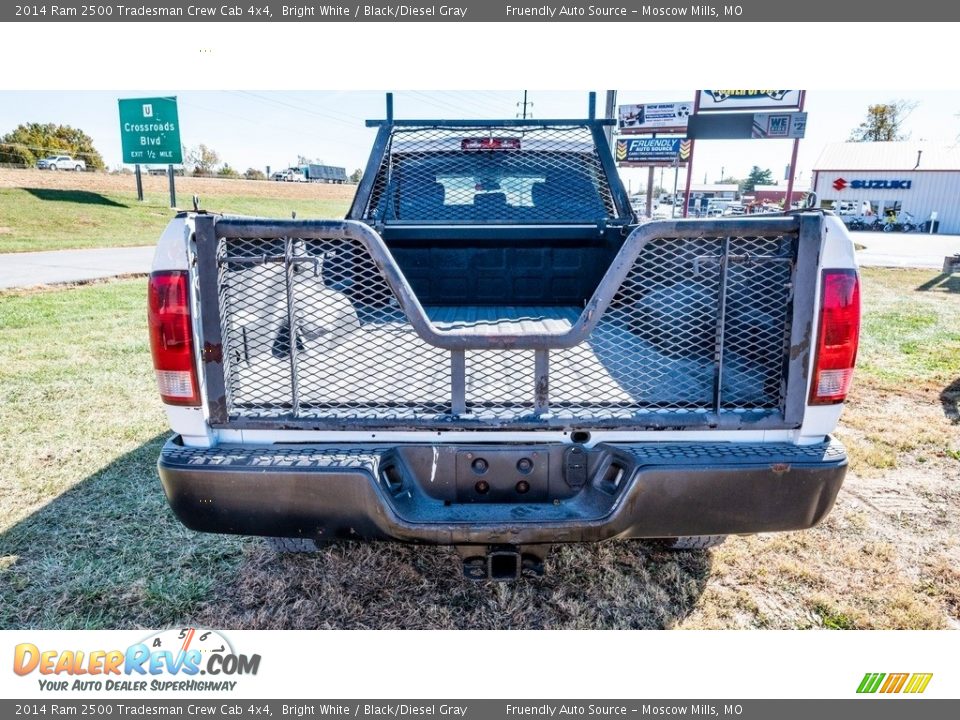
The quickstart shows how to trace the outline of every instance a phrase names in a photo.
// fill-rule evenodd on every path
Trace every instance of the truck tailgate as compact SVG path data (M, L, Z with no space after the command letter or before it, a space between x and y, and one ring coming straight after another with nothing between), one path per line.
M685 427L798 427L802 418L820 237L820 215L651 223L635 229L627 238L586 306L421 306L377 232L356 222L274 221L198 218L197 239L208 399L213 426L342 428L353 427Z

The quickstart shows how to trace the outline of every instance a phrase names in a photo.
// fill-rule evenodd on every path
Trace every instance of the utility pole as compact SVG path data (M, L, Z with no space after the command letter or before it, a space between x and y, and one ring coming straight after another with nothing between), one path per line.
M614 90L606 90L605 111L604 117L608 119L612 119L616 117L616 100L617 92ZM604 131L608 144L612 145L613 130L612 126L605 126Z
M531 109L533 107L533 103L528 101L528 91L524 89L523 101L516 103L517 107L522 107L522 112L517 113L518 117L522 117L522 119L527 119L528 115L528 110L527 112L528 105ZM532 111L530 115L532 118Z

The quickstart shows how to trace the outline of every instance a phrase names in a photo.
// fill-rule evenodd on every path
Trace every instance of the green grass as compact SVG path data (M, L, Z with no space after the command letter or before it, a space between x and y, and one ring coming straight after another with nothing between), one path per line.
M165 416L157 399L147 345L144 312L145 280L129 280L46 292L0 295L0 444L3 466L0 476L0 628L21 627L87 628L170 625L197 608L219 575L230 571L239 561L240 543L230 538L194 535L175 521L165 503L154 466L166 430Z
M0 253L81 248L153 245L173 215L166 196L146 194L146 202L137 202L135 193L119 193L45 189L0 188ZM331 200L307 200L236 196L217 196L204 199L203 206L208 209L238 214L289 218L293 210L302 218L343 217L348 205L347 201ZM181 205L189 206L189 197L179 197Z
M827 629L840 630L855 629L856 625L852 619L842 612L836 610L821 602L815 605L814 610L815 614L819 617L823 627Z
M863 312L863 330L858 361L858 375L868 375L881 381L894 383L950 380L960 377L960 288L955 277L943 276L931 278L931 271L917 270L889 270L866 268L861 271L864 283L862 294Z

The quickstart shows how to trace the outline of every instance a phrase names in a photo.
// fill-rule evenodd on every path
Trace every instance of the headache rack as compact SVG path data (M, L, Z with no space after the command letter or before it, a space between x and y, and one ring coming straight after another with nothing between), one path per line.
M241 219L199 214L196 220L196 247L205 395L212 426L238 428L353 429L531 429L794 428L802 424L822 218L818 212L753 218L652 222L631 230L586 306L422 306L378 232L363 222Z

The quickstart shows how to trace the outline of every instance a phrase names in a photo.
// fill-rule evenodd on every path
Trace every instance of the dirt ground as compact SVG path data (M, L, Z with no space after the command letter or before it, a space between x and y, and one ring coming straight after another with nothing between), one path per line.
M199 194L203 199L221 196L239 196L313 200L320 199L347 200L352 199L356 186L352 184L339 185L316 183L295 183L236 179L181 177L177 175L175 182L178 195ZM0 169L0 188L28 187L46 189L80 189L91 192L114 193L124 193L135 192L135 177L131 174L79 173L30 169ZM144 193L162 194L168 191L167 176L151 176L143 173Z

